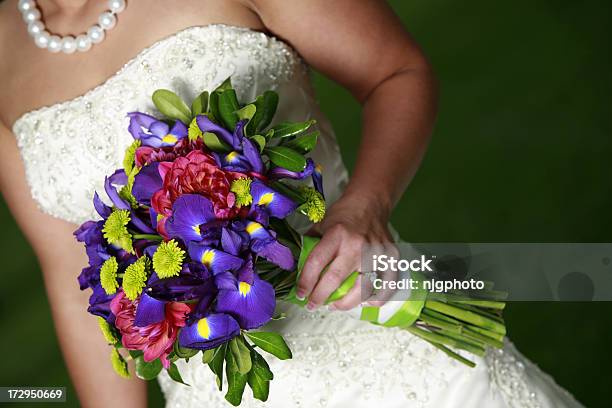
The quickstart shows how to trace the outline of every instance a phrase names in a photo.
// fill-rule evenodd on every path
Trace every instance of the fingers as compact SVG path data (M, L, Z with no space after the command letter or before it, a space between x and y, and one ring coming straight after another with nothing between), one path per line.
M339 246L339 241L333 239L333 237L328 236L324 236L310 254L305 264L297 284L297 289L296 294L298 298L303 299L309 296L313 290L318 280L321 273L328 264L332 261L338 250Z
M370 298L373 292L373 286L370 280L361 275L360 274L352 289L341 299L328 306L333 310L347 311L356 307L363 302L364 299Z
M351 251L341 251L339 254L329 266L327 270L319 280L314 289L309 297L309 301L306 307L311 311L323 305L333 292L340 287L346 278L354 271L359 270L360 257Z
M371 306L381 307L396 293L395 289L389 289L389 285L385 285L382 289L374 288L373 292L369 298L367 298L367 304ZM397 271L392 269L385 270L374 270L372 271L378 279L378 283L379 285L384 282L390 282L397 281L399 276ZM399 255L399 249L393 244L388 244L382 245L382 244L375 247L373 254L378 255L386 255L389 257L397 258Z

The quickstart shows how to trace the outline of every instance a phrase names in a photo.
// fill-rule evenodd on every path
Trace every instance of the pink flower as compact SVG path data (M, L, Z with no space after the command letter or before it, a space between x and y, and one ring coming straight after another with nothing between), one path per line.
M159 357L165 369L171 365L167 358L172 349L180 328L185 326L185 317L192 310L188 305L177 302L168 302L165 307L166 319L160 322L143 327L134 326L134 322L138 300L133 302L126 298L125 293L121 289L111 302L110 307L116 318L115 325L122 335L122 345L129 350L142 350L144 354L144 360L149 363Z
M199 194L209 199L213 204L215 215L221 219L228 219L237 215L241 209L235 205L235 195L230 190L232 181L245 176L244 174L220 169L212 156L201 151L195 150L182 157L178 157L172 162L162 162L159 168L160 174L164 180L162 189L156 192L151 199L152 206L157 213L166 217L172 215L172 205L177 198L184 194Z

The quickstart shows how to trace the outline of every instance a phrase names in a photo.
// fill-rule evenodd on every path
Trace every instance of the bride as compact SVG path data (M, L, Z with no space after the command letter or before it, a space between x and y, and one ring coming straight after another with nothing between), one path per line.
M325 169L326 191L331 210L318 228L324 239L306 263L298 294L309 298L308 311L290 309L289 318L276 323L294 350L294 360L271 362L275 375L268 403L262 404L245 394L244 406L297 407L363 407L378 404L389 407L577 407L581 405L507 343L503 350L489 352L474 369L465 367L408 333L377 327L351 319L342 312L360 304L358 288L325 310L321 304L358 265L362 243L391 240L387 224L390 212L414 174L425 150L435 115L435 85L429 64L388 6L377 0L194 0L170 1L6 0L0 3L0 106L0 191L39 258L63 354L83 407L146 406L145 384L138 380L124 380L114 374L107 359L107 346L98 332L95 320L83 311L89 294L80 292L75 278L86 263L84 251L71 235L77 224L94 217L90 201L95 190L102 190L101 180L121 164L122 151L130 142L125 112L154 110L149 97L156 88L169 88L189 100L202 90L212 90L230 75L241 100L249 100L266 89L278 90L282 102L275 121L317 118L322 136L314 157ZM310 85L306 63L346 87L363 106L363 131L360 156L350 182L328 121L319 112ZM226 407L207 367L193 360L179 367L189 388L162 377L160 381L169 407ZM319 280L321 269L330 263L329 273Z

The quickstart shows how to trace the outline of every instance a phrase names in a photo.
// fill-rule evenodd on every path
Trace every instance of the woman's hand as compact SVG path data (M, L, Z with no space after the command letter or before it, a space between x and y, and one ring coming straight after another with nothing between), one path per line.
M382 247L392 242L392 238L388 228L389 207L378 197L370 197L363 193L347 193L330 208L323 222L312 231L322 235L321 241L314 249L307 260L298 283L297 294L300 298L308 297L307 309L313 310L322 305L353 271L361 271L362 254L366 246ZM355 284L346 296L330 305L331 309L346 310L354 308L371 295L371 285L362 285L360 274ZM329 265L323 276L322 271Z
M426 149L436 114L436 94L433 74L426 58L387 3L376 0L320 0L298 1L274 0L249 0L254 12L259 16L268 30L292 44L309 65L343 86L362 104L362 136L356 164L350 183L343 197L331 207L320 228L323 237L307 261L298 284L298 296L309 298L308 308L313 309L322 305L353 271L360 269L363 244L385 244L391 240L387 225L391 208L399 200L418 168ZM368 293L359 293L363 285L358 281L355 288L332 306L344 310L355 306L368 297ZM388 294L376 293L376 305L388 298ZM327 272L321 277L321 272L329 265Z

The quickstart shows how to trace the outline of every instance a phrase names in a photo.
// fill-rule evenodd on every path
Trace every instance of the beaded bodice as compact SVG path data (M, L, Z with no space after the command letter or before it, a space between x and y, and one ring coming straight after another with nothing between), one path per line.
M202 91L213 89L230 76L241 100L249 101L265 90L272 89L280 93L281 103L275 121L317 119L322 135L319 145L313 154L326 171L327 179L335 185L347 177L331 130L319 113L312 95L307 68L293 49L283 42L262 33L243 28L220 25L200 27L191 27L159 41L140 53L107 81L79 97L26 113L14 123L13 128L25 167L27 180L33 197L43 212L77 224L96 217L91 201L94 193L102 189L105 176L110 175L121 163L125 148L131 143L126 114L131 111L154 112L151 96L154 91L161 88L170 89L189 101ZM335 187L329 189L333 199Z

